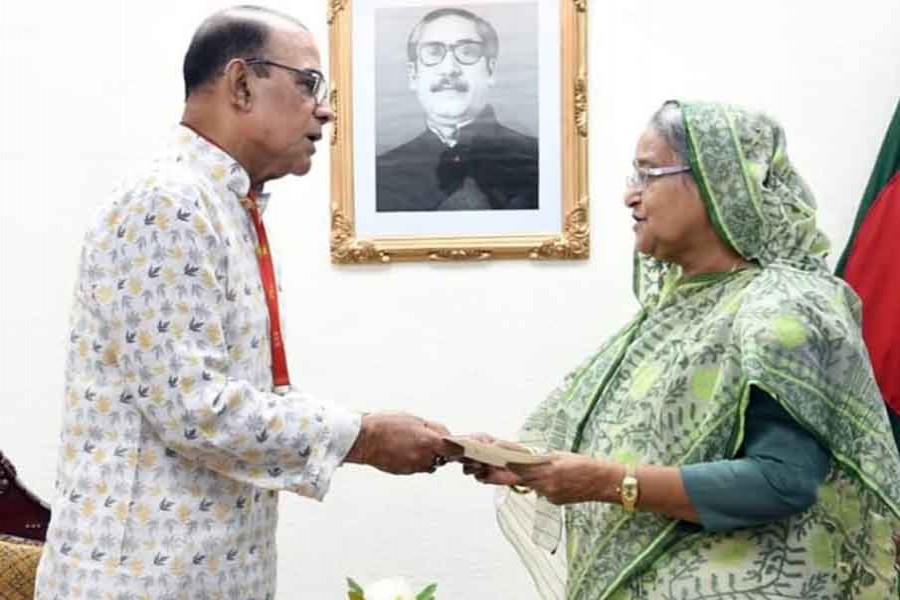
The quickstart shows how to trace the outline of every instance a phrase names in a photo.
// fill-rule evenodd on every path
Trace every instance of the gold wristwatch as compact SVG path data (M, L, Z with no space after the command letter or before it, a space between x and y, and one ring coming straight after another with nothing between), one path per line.
M625 466L626 471L619 488L620 499L623 509L629 512L634 512L639 498L639 483L636 474L636 470L634 466L630 465Z

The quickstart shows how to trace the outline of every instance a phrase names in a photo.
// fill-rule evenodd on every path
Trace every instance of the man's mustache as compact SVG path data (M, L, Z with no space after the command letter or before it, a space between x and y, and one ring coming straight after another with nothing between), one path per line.
M470 89L468 83L463 80L456 78L447 78L445 77L436 82L431 85L430 90L432 92L436 92L450 90L461 92L466 92Z

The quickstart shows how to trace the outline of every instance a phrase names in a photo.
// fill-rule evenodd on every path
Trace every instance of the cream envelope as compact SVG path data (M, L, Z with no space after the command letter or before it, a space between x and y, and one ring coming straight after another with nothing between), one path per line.
M549 460L548 454L536 453L524 447L520 450L485 443L463 436L448 436L443 439L462 447L464 451L464 457L478 462L504 468L508 464L538 464Z

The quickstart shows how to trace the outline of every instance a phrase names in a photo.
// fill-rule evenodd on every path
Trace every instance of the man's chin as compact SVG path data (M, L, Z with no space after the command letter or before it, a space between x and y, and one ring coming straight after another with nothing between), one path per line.
M316 151L315 146L311 146L311 147L302 152L297 155L296 159L292 165L291 172L294 175L299 176L306 175L311 169L313 156Z
M280 179L288 175L299 176L306 175L311 169L311 162L308 158L294 163L286 166L270 179Z
M303 162L298 164L292 169L291 173L296 176L302 176L307 174L311 169L311 160L308 159Z
M430 113L443 120L453 119L462 120L470 113L472 108L470 103L454 99L453 101L433 102Z
M468 121L472 119L466 107L456 110L436 111L431 113L430 120L435 123L446 126L454 126Z

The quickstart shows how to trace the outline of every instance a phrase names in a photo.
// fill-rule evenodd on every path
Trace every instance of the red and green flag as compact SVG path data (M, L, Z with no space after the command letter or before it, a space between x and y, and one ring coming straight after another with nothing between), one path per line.
M888 408L895 438L900 446L900 104L898 104L859 208L851 237L837 267L837 275L843 277L863 300L863 334L872 362L878 384Z

